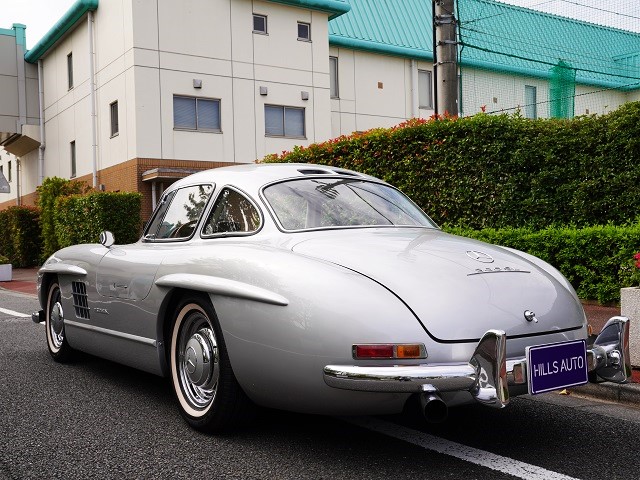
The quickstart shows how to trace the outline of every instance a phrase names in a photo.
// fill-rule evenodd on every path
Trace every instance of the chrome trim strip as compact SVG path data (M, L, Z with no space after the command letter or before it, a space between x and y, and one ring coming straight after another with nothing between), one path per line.
M330 387L361 391L414 393L423 392L423 385L428 384L433 385L439 392L460 391L466 391L471 389L476 381L476 369L467 363L458 365L432 366L424 365L404 366L370 367L329 365L324 368L324 380Z
M52 263L45 265L38 270L38 274L48 273L52 273L72 275L80 276L83 275L87 275L87 271L79 266L58 262L60 263Z
M471 276L488 274L505 273L526 273L530 274L531 272L532 271L522 270L493 270L491 271L478 271L471 273L467 274L467 276Z
M156 347L157 343L155 339L148 338L107 329L100 327L89 325L65 319L64 323L71 326L87 330L104 334L115 337L133 341L135 342L144 344L149 346Z
M241 282L224 278L198 274L168 274L156 280L155 285L163 287L169 287L182 288L206 292L224 296L235 297L280 306L286 306L290 303L285 297L265 289Z

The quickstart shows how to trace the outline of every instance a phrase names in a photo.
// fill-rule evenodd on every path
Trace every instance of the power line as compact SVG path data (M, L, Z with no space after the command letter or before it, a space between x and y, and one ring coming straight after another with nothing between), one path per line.
M559 0L561 2L594 10L611 14L617 15L623 17L640 20L640 17L623 13L617 11L609 10L589 5L584 4L571 0Z

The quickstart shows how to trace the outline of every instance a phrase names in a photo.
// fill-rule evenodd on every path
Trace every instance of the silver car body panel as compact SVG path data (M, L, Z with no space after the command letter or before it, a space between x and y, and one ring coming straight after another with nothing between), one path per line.
M306 172L326 171L324 177L372 179L365 175L327 167L291 164L283 165L249 165L199 172L173 184L167 192L189 185L216 185L191 238L181 240L156 242L143 239L132 245L77 245L57 251L39 271L39 297L42 308L46 310L46 285L56 275L61 289L66 338L73 348L160 375L167 375L165 324L171 321L170 298L188 291L208 296L221 325L234 374L247 395L260 405L302 412L337 414L380 414L400 412L410 394L406 391L372 392L330 387L325 381L325 367L333 365L366 367L467 365L484 333L494 328L506 332L505 357L512 359L523 357L527 346L587 338L586 316L572 288L555 269L526 254L443 233L436 227L396 227L338 228L282 233L260 191L266 185L288 178L305 178ZM202 235L202 229L219 193L228 186L244 193L260 211L260 229L253 234ZM429 358L409 360L353 360L352 345L372 343L424 344ZM84 283L89 315L74 308L74 282ZM475 401L466 390L443 392L441 397L450 405ZM492 256L493 264L482 263L466 252L479 252ZM526 321L524 311L535 311L538 322ZM503 271L478 272L489 267Z

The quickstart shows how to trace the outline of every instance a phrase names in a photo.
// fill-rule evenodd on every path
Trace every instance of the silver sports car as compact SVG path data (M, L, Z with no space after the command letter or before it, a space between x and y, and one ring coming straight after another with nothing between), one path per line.
M165 191L139 242L129 245L115 245L112 233L103 232L100 243L63 248L48 259L38 273L40 311L33 315L34 321L45 321L47 345L54 360L63 362L79 350L170 378L182 416L195 428L210 431L226 430L246 418L254 405L317 414L392 414L414 404L429 421L443 421L450 407L476 402L495 408L505 407L512 395L540 393L594 381L626 382L630 374L628 319L614 316L597 337L590 334L582 306L569 282L548 263L525 253L443 233L407 196L383 181L352 171L319 165L269 164L221 168L197 173L179 181Z

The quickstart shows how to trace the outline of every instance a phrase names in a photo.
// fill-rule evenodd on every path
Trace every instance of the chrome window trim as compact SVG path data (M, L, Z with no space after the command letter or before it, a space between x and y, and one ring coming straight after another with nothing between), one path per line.
M204 239L252 236L260 232L263 228L265 222L265 218L261 209L258 204L248 193L241 189L232 185L228 184L221 186L217 194L212 194L211 198L215 197L215 199L210 201L205 212L207 214L202 216L199 228L200 238ZM206 220L202 220L204 218L208 219L221 194L226 189L232 190L241 195L257 210L260 220L260 224L258 229L248 232L230 232L216 233L207 235L203 232Z
M216 184L212 182L206 183L195 183L181 186L177 188L166 191L163 194L163 198L168 195L174 193L174 198L178 191L189 187L210 185L212 189L211 193L194 227L193 231L189 237L158 239L154 237L147 237L148 233L145 233L151 222L155 219L155 215L152 216L148 224L145 228L141 241L145 243L182 243L190 240L194 237L196 232L201 228L202 219L205 212L207 212L215 193L216 188ZM160 221L161 223L163 221L173 201L172 200ZM161 203L157 204L156 211L160 208Z
M358 177L348 174L342 175L327 173L329 174L309 175L305 175L301 177L292 177L285 179L281 179L270 182L262 186L259 191L261 201L265 204L267 209L277 228L283 233L293 233L308 232L328 230L339 230L369 228L424 228L428 229L441 230L437 223L409 197L397 188L383 181L374 181L367 177ZM347 179L381 185L394 189L402 195L424 215L434 226L414 225L365 225L337 226L317 227L301 229L286 229L281 223L263 191L276 184L305 179L332 179Z

